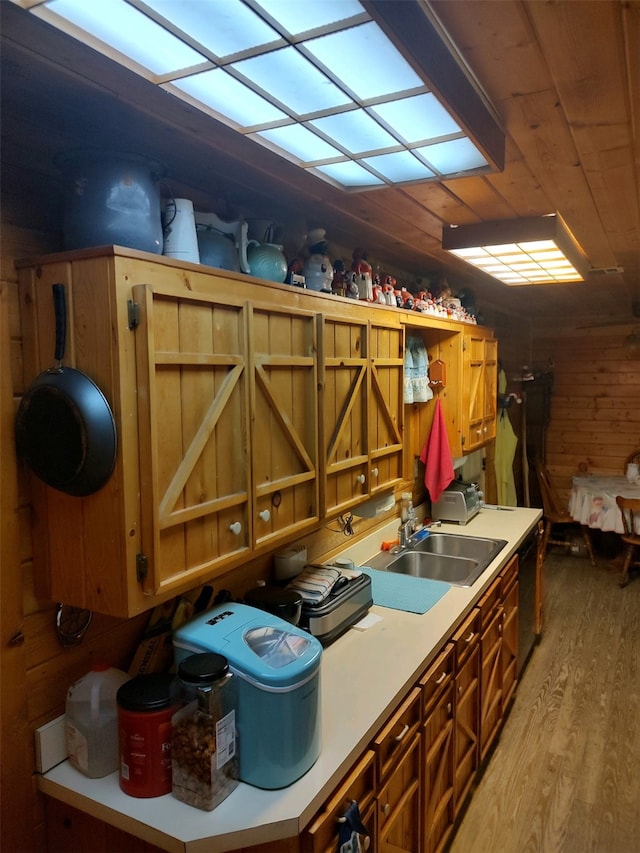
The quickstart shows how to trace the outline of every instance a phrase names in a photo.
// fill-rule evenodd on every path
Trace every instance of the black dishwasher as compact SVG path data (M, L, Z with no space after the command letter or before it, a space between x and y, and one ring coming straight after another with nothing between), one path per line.
M532 653L534 646L539 639L535 627L536 589L536 561L538 538L537 526L528 535L517 551L519 560L519 601L518 622L519 632L518 655L518 675L522 673Z

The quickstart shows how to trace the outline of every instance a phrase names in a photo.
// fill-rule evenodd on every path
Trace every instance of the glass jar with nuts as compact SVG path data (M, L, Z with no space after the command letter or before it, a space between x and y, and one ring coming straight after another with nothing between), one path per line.
M236 728L236 700L234 680L226 658L216 653L203 653L188 656L179 665L178 672L186 705L172 717L172 793L177 799L204 810L212 810L234 790L238 783L238 752Z

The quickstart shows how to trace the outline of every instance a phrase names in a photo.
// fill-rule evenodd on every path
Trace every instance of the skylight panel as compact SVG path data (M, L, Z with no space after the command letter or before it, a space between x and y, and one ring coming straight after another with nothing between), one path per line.
M271 95L296 115L301 115L348 105L351 101L335 84L293 47L287 47L235 63L231 66L234 70Z
M363 161L385 177L390 183L425 180L434 176L433 172L408 151L398 152L363 158Z
M442 179L504 166L504 133L494 112L460 60L455 47L446 40L427 3L417 0L364 4L355 0L12 0L20 6L147 80L278 154L345 189L374 188L388 183ZM450 105L440 99L439 91L460 92L459 102Z
M296 36L306 32L360 15L364 12L362 5L356 0L297 0L260 0L260 5L264 11L277 21L292 35Z
M312 39L305 43L306 49L327 68L335 69L346 86L361 100L376 98L424 86L424 81L417 75L395 47L375 23L369 22L358 26L317 38Z
M225 57L252 48L275 42L279 39L279 34L267 23L252 10L239 0L159 0L145 0L145 5L154 10L219 57Z
M68 21L92 34L105 44L117 50L154 74L161 75L182 68L193 66L205 61L205 57L133 7L121 0L54 0L46 7Z
M285 114L268 101L221 69L214 69L171 82L171 87L176 87L206 106L225 116L243 128L276 122L287 118Z
M462 132L457 123L441 105L432 93L427 93L418 95L399 99L375 105L370 108L371 112L378 116L404 140L409 144L434 139Z
M306 163L329 159L343 156L342 152L330 145L314 133L303 126L295 124L263 131L256 134L294 155L299 161Z
M371 186L383 186L384 182L357 163L353 161L344 162L315 167L315 170L327 176L342 186L354 188L361 188Z
M423 147L417 149L434 168L443 175L449 175L479 168L488 165L486 160L469 139L456 139Z
M337 114L313 120L309 123L317 128L326 135L332 138L346 150L353 154L397 146L398 141L364 111L360 109Z

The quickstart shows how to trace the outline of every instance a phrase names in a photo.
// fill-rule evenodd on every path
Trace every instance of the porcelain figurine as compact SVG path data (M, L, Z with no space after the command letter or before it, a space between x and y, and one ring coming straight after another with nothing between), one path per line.
M325 237L326 233L325 229L317 228L309 232L307 243L309 255L304 264L304 272L307 289L330 293L334 274L333 267L328 255L328 246Z
M361 248L357 248L353 250L351 270L356 273L359 296L359 300L373 302L373 279L371 266L367 260L367 254L365 250Z

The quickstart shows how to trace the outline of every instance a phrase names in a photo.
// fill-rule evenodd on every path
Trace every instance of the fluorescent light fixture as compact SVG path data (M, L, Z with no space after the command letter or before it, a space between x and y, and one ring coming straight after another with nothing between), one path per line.
M383 186L481 174L504 167L504 134L489 103L444 32L427 0L207 0L12 0L24 8L163 89L311 173L345 190L371 189Z
M589 264L580 247L558 213L545 216L530 217L517 220L504 220L457 226L445 226L443 230L442 245L444 249L489 275L510 286L547 284L584 281L588 273Z

